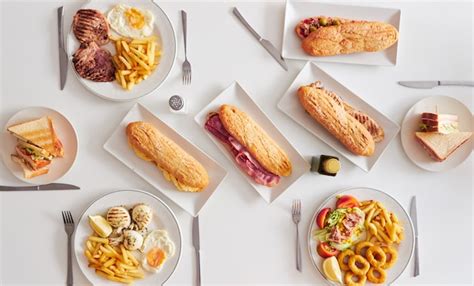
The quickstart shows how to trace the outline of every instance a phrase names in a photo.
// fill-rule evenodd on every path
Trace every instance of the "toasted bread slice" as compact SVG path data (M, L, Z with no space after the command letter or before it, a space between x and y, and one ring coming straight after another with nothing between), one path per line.
M57 137L53 125L52 121L49 117L45 116L38 119L26 122L8 127L8 131L21 140L25 141L29 143L37 146L46 150L50 154L55 157L62 157L64 154L64 150L60 141Z
M24 160L19 157L20 156L14 155L12 153L11 157L12 161L19 164L22 168L24 173L24 177L27 179L29 179L42 175L47 174L49 171L49 169L45 167L35 170L30 169L24 161Z
M162 171L165 178L173 183L179 191L194 192L199 192L206 188L209 183L208 173L205 169L195 158L190 155L173 141L161 133L150 123L138 121L129 123L126 129L126 132L129 144L138 156L142 159L154 162L158 168Z
M279 147L275 141L251 118L245 113L239 110L237 107L223 104L219 110L219 116L225 128L239 143L243 145L258 162L268 171L276 175L283 176L289 176L292 171L292 165L289 158L283 149Z
M470 132L456 132L448 134L443 134L436 132L416 132L415 135L417 139L420 143L434 160L441 162L447 159L453 152L467 141L471 137L472 133Z

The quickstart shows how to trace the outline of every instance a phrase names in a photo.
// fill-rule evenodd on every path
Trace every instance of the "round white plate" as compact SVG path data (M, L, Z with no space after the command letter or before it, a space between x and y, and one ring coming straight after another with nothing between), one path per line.
M459 130L464 131L473 131L473 117L468 107L454 98L446 96L434 96L425 98L417 102L407 113L402 124L401 131L401 139L402 145L408 157L418 166L423 169L430 171L437 172L449 170L455 168L468 158L472 151L472 138L457 149L443 162L438 162L432 159L424 149L417 141L415 137L415 132L419 130L419 126L422 112L435 112L438 105L438 112L457 115L459 122Z
M114 192L107 194L96 200L88 207L82 215L76 228L74 236L74 252L78 263L81 270L89 281L94 285L119 285L115 282L109 281L97 275L93 268L89 268L87 259L84 254L87 237L91 235L92 231L88 221L88 215L100 215L104 216L109 208L115 206L124 206L128 209L139 203L144 203L150 206L153 211L153 217L148 230L163 229L167 230L170 239L174 242L176 251L174 256L168 259L163 266L161 271L157 273L150 273L145 271L145 279L135 280L134 285L162 285L169 279L174 272L181 258L182 246L182 239L180 226L172 210L159 198L147 192L138 190L125 190Z
M380 201L386 208L397 216L404 230L404 239L398 247L398 259L394 266L387 271L387 278L383 285L390 285L401 275L406 268L413 254L414 248L414 231L411 219L401 204L393 197L382 191L369 188L362 187L343 190L332 195L321 204L315 212L311 220L308 235L308 249L312 263L319 272L325 278L322 268L323 259L318 254L316 250L318 242L312 238L312 233L319 228L315 222L317 215L321 209L328 207L334 209L337 200L336 196L344 194L352 195L360 201L372 199L371 200ZM327 280L326 280L328 284L335 285L337 284ZM369 282L365 285L376 285Z
M18 112L9 119L3 129L1 137L2 144L1 155L4 163L9 170L19 179L27 183L37 185L48 184L58 180L62 177L69 171L73 164L77 155L78 143L77 135L75 129L65 116L55 110L44 107L29 107ZM48 116L52 119L54 128L64 147L64 158L54 158L49 166L49 173L29 179L24 178L23 170L20 165L11 160L11 154L15 154L15 147L17 143L17 138L8 132L7 128L13 125L22 123L28 121L37 119L44 116Z
M160 7L151 0L139 0L135 1L119 1L120 3L143 9L149 10L155 17L153 34L158 36L158 43L162 50L162 55L158 66L147 79L138 84L130 91L124 90L116 81L110 82L95 82L81 78L76 71L72 62L73 55L80 45L72 30L72 23L70 31L67 36L67 42L66 46L72 68L79 81L84 87L97 96L114 101L125 101L134 100L150 93L159 88L168 76L172 68L176 58L177 43L175 33L171 22L168 17ZM107 17L107 13L119 2L108 0L93 0L88 2L82 8L94 9L100 11ZM111 41L108 44L103 46L114 55L116 51ZM118 35L113 31L110 26L110 30L113 35Z

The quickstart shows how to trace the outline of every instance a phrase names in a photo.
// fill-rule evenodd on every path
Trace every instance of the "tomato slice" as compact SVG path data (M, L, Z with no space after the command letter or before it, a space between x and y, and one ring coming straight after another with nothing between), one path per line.
M323 208L318 214L316 218L316 222L319 228L322 229L326 226L325 225L327 215L331 210L331 208Z
M336 208L352 208L360 206L358 200L354 197L350 195L343 195L337 200L336 204Z
M319 255L323 258L327 258L332 256L336 256L339 252L340 251L336 249L331 246L326 242L320 242L317 247L317 251Z

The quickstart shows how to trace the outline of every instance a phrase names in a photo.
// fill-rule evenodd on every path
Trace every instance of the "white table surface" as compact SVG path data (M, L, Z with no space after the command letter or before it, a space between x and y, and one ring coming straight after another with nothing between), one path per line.
M472 285L472 255L472 156L455 170L437 174L426 172L416 167L404 154L398 135L373 171L366 173L342 158L342 171L334 178L308 173L271 205L267 205L195 123L192 118L201 108L234 80L239 81L300 152L307 158L316 154L336 154L332 149L311 135L277 109L276 104L305 62L288 61L289 71L285 72L247 32L231 13L231 7L235 5L257 30L280 48L284 15L284 3L164 3L160 4L170 17L179 36L179 55L169 78L160 89L139 101L217 160L229 171L229 175L201 213L202 279L204 284L224 285L235 284L324 284L322 277L312 268L307 250L303 248L303 273L296 272L294 258L294 228L290 216L291 200L301 198L303 202L302 232L305 236L313 210L331 193L347 187L366 186L384 190L397 198L408 208L410 197L417 194L420 238L421 276L412 278L413 263L396 283L402 285L427 284ZM0 284L64 284L66 277L66 239L60 215L60 210L71 210L76 220L92 200L110 191L131 188L142 189L163 196L101 148L103 144L134 102L116 103L106 101L89 94L78 82L70 70L65 91L59 91L56 19L56 7L65 4L69 23L71 15L79 6L79 2L2 2L0 19L1 29L1 68L0 127L17 111L28 106L43 105L56 109L66 115L77 129L80 147L75 167L60 181L80 185L81 191L0 193ZM453 95L472 109L473 89L460 87L442 87L430 90L409 89L396 85L397 80L423 79L468 80L473 78L473 39L472 20L473 8L471 3L370 3L366 5L402 8L398 65L394 67L379 67L336 64L320 64L322 68L383 112L400 124L407 110L417 101L426 96L437 95ZM183 230L183 258L168 285L191 285L194 280L194 257L191 239L191 217L169 200L164 199L176 213ZM189 57L193 67L193 81L191 86L181 85L181 66L183 55L179 9L188 11ZM191 105L188 116L173 115L168 112L167 99L174 94L184 95ZM0 185L16 185L21 183L0 163ZM87 281L74 261L75 283L87 285Z

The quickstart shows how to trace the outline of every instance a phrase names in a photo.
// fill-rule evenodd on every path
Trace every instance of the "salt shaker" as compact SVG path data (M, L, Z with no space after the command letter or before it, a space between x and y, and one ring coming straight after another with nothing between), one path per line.
M170 97L169 102L169 106L170 112L180 114L186 114L187 112L187 107L186 102L184 98L178 95L174 95Z

